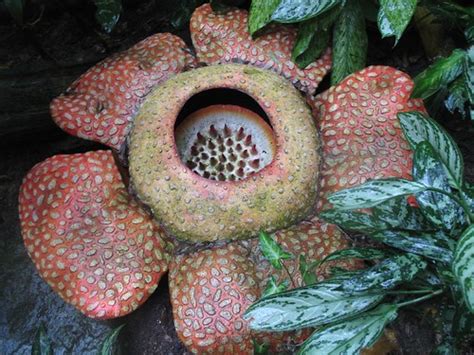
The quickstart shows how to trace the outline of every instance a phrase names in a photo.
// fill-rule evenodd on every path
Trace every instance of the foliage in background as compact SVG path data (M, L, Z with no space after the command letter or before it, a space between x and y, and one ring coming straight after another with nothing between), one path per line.
M36 332L35 339L32 346L32 355L52 355L54 354L51 342L46 332L46 330L43 324L41 324ZM100 350L99 355L112 355L117 353L116 344L117 339L121 331L125 324L123 324L110 331L103 342Z
M121 0L93 0L96 7L95 17L97 21L101 26L106 33L110 33L113 29L117 23L120 18L122 10L122 4ZM3 0L4 5L7 9L10 14L13 18L19 25L23 25L23 13L26 0Z
M309 354L316 350L320 353L355 353L375 343L387 325L395 319L401 308L432 299L427 305L433 305L436 315L442 340L436 350L438 354L456 354L474 334L474 198L474 187L464 180L462 155L452 138L433 120L417 112L398 114L404 133L414 153L412 181L401 179L384 179L368 181L364 184L332 194L329 198L332 208L321 213L320 217L347 230L361 232L386 246L384 250L353 248L339 251L316 263L316 267L327 261L351 258L380 261L368 268L356 271L339 270L326 280L318 283L313 279L309 285L282 292L267 294L248 309L244 317L250 320L250 328L259 331L285 331L311 327L319 327L298 350L300 354ZM284 261L276 259L282 252L266 252L264 256L271 255L273 267ZM408 195L416 198L417 206L413 207L408 201Z

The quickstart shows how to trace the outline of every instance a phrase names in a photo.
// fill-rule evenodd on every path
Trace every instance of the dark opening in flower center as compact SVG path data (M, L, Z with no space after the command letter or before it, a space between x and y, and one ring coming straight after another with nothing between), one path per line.
M236 181L244 179L250 175L259 171L272 161L275 150L275 144L271 127L257 114L245 108L234 105L213 105L194 112L185 119L176 129L176 141L181 160L195 173L210 180L227 181Z

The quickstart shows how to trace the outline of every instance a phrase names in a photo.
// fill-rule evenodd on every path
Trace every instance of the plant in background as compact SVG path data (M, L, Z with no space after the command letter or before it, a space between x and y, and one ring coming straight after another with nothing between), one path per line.
M293 48L293 59L302 69L321 55L330 44L332 36L333 59L334 65L331 77L331 84L335 85L348 75L364 67L366 62L367 50L367 35L365 27L366 20L372 21L376 20L380 31L383 37L395 37L395 43L397 43L410 21L415 11L416 5L416 0L404 0L392 1L382 0L378 2L367 0L328 0L313 2L302 0L295 1L285 0L275 0L269 1L253 0L250 8L249 29L252 35L258 35L265 26L271 22L288 23L299 23L298 38Z
M118 22L122 9L122 0L93 0L97 9L95 15L97 21L106 33L110 33ZM24 9L26 1L24 0L3 0L4 5L12 17L19 25L23 25L24 19Z
M37 330L33 344L31 354L34 355L53 355L54 351L49 338L46 332L46 329L42 323ZM116 353L116 342L119 335L121 331L125 324L122 324L109 332L102 344L100 350L99 355L111 355Z
M300 353L354 353L373 344L379 337L386 325L396 319L399 309L433 299L438 311L442 340L437 349L438 353L457 353L472 336L474 319L474 187L464 180L462 156L452 138L433 120L417 112L406 112L398 115L404 133L414 153L412 179L388 179L372 180L358 186L336 192L328 197L332 208L319 214L323 219L336 224L347 230L361 232L386 246L383 250L354 248L335 252L319 263L329 260L352 258L380 261L368 268L356 271L340 271L325 281L263 297L248 309L245 316L253 330L268 331L284 331L312 327L318 328L301 346Z

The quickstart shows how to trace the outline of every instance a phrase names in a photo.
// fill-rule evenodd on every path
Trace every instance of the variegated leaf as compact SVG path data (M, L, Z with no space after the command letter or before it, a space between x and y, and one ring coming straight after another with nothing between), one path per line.
M339 250L330 254L320 262L322 263L320 264L330 261L338 260L343 259L355 258L367 260L381 259L387 256L387 252L383 251L379 249L369 248L351 248Z
M249 307L245 313L244 318L250 320L250 328L256 330L269 330L280 331L293 330L322 325L341 320L356 315L373 306L382 300L384 294L358 295L349 295L344 291L334 289L340 285L341 279L331 280L313 285L295 289L261 299Z
M382 204L376 206L372 208L373 217L388 224L388 228L401 228L401 229L417 231L434 229L429 223L421 212L419 208L414 208L409 205L405 196L402 197L391 199Z
M410 112L399 113L398 116L400 123L405 135L413 150L415 150L418 143L422 141L428 141L432 146L441 159L447 171L450 184L459 189L463 184L463 159L458 147L450 135L436 122L432 119L414 111Z
M392 198L415 194L424 191L428 188L422 184L412 181L401 179L379 179L370 181L358 186L336 192L328 197L329 201L336 209L343 210L347 210L373 207Z
M464 211L460 205L447 195L432 191L425 191L416 195L417 201L421 208L421 210L428 220L439 228L444 229L449 232L461 228L466 222L466 217ZM423 141L417 144L414 157L413 173L413 177L416 181L449 194L452 193L445 170L441 161L441 159L432 146L428 141Z
M391 289L401 283L411 281L418 273L426 268L427 264L422 258L416 255L407 253L390 257L385 259L378 264L357 274L341 283L340 289L350 293L359 293L369 291L379 291Z
M283 23L291 23L300 22L317 16L327 11L336 5L343 3L343 0L321 0L317 1L311 0L282 0L281 2L272 15L272 20Z
M391 227L390 225L382 220L381 220L370 214L361 212L332 209L323 211L319 215L319 217L331 223L336 224L343 228L347 230L363 232L364 233L369 233L374 231L383 230Z
M446 245L446 241L438 239L438 234L443 232L421 233L412 234L406 231L390 231L388 230L379 232L372 235L374 239L392 247L411 253L417 254L432 259L448 263L452 262L453 252Z
M463 72L467 88L467 92L469 99L471 105L474 105L474 46L471 46L466 52L464 59L463 68ZM471 119L474 119L471 115Z
M471 313L474 313L474 225L471 225L464 231L459 240L455 252L453 266L453 271L462 289L465 302Z
M323 329L315 331L305 342L302 346L298 354L323 354L327 355L352 354L357 354L364 348L370 347L381 335L386 325L392 321L397 317L397 305L383 304L374 309L364 313L356 318L325 327Z

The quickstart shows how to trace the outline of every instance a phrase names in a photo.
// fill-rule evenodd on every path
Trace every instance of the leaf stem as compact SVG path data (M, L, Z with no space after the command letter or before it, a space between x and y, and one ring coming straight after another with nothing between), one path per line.
M400 295L409 294L407 295L411 294L415 295L416 294L424 294L428 293L433 292L433 289L422 289L418 290L407 290L393 291L389 291L385 293L387 294Z
M424 296L410 300L405 302L399 303L398 302L397 307L402 307L416 303L429 299L443 293L444 290L443 289L439 289L435 291L434 292Z
M293 287L294 288L298 287L297 286L289 270L283 261L283 260L279 259L280 264L286 272L288 276L289 280L290 280Z
M474 215L471 212L469 207L465 202L465 201L459 198L455 195L453 194L437 188L429 187L428 190L442 194L449 197L450 198L454 201L460 206L461 206L465 213L469 224L473 224L472 223L474 219Z

